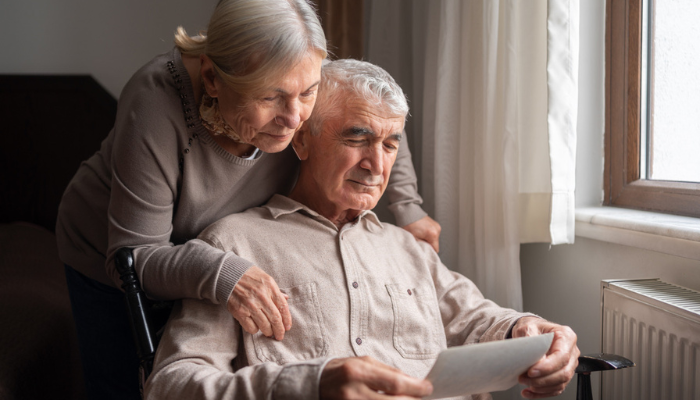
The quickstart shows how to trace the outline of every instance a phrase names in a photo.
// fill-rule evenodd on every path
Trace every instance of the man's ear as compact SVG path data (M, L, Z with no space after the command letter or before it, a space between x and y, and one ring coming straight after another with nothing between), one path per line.
M207 56L203 54L200 57L200 71L204 85L204 89L210 97L214 98L218 97L217 82L217 74L214 68L213 61Z
M307 123L304 123L295 134L292 140L291 145L297 156L300 160L304 160L308 159L309 149L309 142L311 134L309 126Z

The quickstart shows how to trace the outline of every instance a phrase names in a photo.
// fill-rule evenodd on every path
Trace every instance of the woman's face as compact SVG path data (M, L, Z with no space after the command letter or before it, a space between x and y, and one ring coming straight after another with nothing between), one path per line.
M277 81L272 83L258 98L246 99L226 86L221 79L214 79L214 93L210 92L211 97L217 97L221 115L245 143L251 144L263 151L269 153L275 153L284 150L290 143L294 134L304 121L308 119L315 104L318 86L320 82L322 59L320 54L311 52Z

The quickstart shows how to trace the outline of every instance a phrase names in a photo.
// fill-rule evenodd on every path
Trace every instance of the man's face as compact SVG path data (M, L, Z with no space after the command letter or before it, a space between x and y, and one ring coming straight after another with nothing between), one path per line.
M375 207L387 185L392 166L395 161L404 125L404 117L393 115L386 110L370 104L361 99L351 98L337 116L324 121L321 135L316 137L305 135L309 145L308 158L305 163L313 178L315 185L312 195L319 201L328 201L341 210L368 210Z

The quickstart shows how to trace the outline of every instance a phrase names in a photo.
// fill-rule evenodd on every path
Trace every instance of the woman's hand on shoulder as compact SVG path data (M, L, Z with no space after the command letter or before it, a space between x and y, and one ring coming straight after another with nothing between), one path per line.
M439 238L441 231L441 227L439 223L428 216L426 216L402 228L411 233L417 240L423 240L432 246L436 252L439 252Z
M276 340L282 340L286 331L292 327L292 320L287 301L287 296L281 292L273 278L256 266L252 266L238 281L227 303L227 309L240 324L245 331L253 335L260 330L265 336L270 337L274 336Z

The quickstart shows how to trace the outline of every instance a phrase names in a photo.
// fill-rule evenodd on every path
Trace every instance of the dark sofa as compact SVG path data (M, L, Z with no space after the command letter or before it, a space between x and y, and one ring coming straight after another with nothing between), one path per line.
M89 76L43 76L1 75L0 80L0 114L2 121L0 151L0 321L0 400L38 399L85 399L76 339L62 262L58 259L54 230L58 205L64 189L82 161L94 153L113 125L116 109L116 100Z

